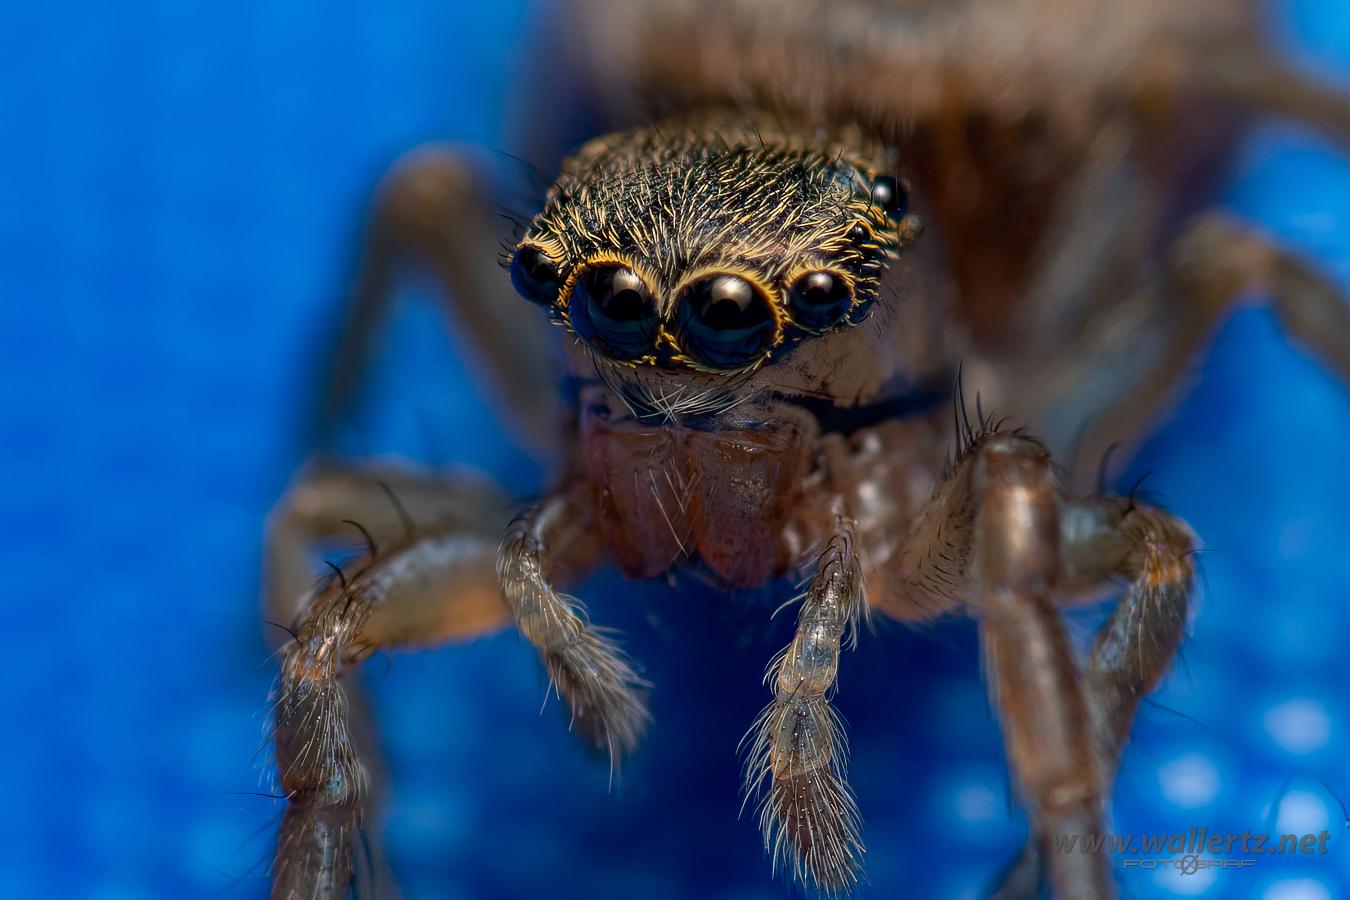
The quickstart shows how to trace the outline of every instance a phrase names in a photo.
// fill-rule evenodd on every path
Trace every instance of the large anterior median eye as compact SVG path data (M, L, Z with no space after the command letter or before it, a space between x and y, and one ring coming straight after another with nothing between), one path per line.
M651 292L641 278L630 268L614 265L588 267L577 279L568 307L568 314L574 331L603 354L618 359L633 360L652 352L658 330L658 318Z
M772 345L775 334L775 322L769 300L747 280L733 275L714 275L696 281L682 292L679 299L679 341L685 353L697 361L714 368L740 368L751 363Z

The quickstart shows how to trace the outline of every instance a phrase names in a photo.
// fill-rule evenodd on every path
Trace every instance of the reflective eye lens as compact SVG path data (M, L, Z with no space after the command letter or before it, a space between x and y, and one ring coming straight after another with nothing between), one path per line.
M768 300L745 279L730 275L719 275L699 280L685 290L679 299L679 320L680 342L685 352L703 364L716 368L739 368L752 362L772 345L775 332L773 314Z
M872 202L884 210L891 217L897 219L902 218L908 210L908 194L893 176L886 175L878 177L873 184L871 194Z
M556 300L560 284L560 275L556 264L535 247L525 245L518 248L511 263L510 272L511 281L517 292L527 300L540 304L550 304Z
M838 323L848 310L852 302L852 293L846 282L841 278L828 272L821 271L806 274L797 279L789 289L788 295L795 321L804 328L815 330L828 328Z
M586 269L579 277L573 290L568 310L573 329L585 340L606 355L619 359L632 360L651 352L657 335L658 318L651 294L640 277L630 269L617 266L603 266Z

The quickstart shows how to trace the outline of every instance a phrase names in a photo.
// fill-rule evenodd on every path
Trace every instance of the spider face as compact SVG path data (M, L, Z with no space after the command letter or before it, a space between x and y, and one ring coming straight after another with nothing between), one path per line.
M807 338L861 323L878 298L886 262L918 233L919 221L908 213L905 187L876 161L818 139L807 142L797 132L741 126L679 134L655 129L597 139L572 158L516 247L511 264L511 279L522 297L544 306L600 359L628 367L649 366L726 374L751 371Z

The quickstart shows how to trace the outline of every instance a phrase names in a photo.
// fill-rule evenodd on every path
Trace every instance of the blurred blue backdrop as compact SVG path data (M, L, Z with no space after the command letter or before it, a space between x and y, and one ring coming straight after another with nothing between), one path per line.
M259 795L264 702L271 678L257 611L262 516L304 456L300 428L323 344L335 321L360 215L375 179L399 152L432 138L500 144L500 113L532 9L522 2L8 4L0 14L0 445L4 486L0 540L7 622L0 897L258 897L280 805ZM1131 466L1216 549L1205 557L1206 589L1185 658L1156 699L1186 715L1145 707L1116 792L1117 829L1174 831L1205 823L1215 830L1333 830L1329 857L1266 860L1245 872L1122 876L1126 896L1339 898L1350 884L1350 838L1335 802L1310 776L1297 776L1275 812L1268 808L1289 776L1312 772L1350 794L1350 561L1350 398L1323 368L1284 341L1270 315L1253 307L1222 328L1194 390ZM656 684L654 734L609 795L606 769L571 740L556 702L538 714L545 684L530 651L511 633L443 651L376 661L369 673L395 784L386 841L408 897L781 898L789 889L770 879L753 822L738 820L736 742L766 697L758 676L782 635L761 635L746 609L629 584L603 572L587 588L598 618L622 627ZM870 896L970 896L1019 844L1025 826L1010 805L998 735L985 702L971 629L955 624L912 634L888 627L845 661L840 705L853 727L854 765L869 849ZM365 450L476 464L522 494L539 484L524 455L499 437L489 409L472 391L430 304L412 299L396 322L360 438ZM1290 125L1271 124L1247 142L1226 202L1271 227L1350 287L1350 163L1320 140ZM1341 0L1294 0L1272 18L1272 38L1321 75L1350 84L1350 16Z

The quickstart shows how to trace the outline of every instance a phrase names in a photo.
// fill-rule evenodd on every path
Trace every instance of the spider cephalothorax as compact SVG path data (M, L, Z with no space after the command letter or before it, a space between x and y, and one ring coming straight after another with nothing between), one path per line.
M658 127L594 140L573 157L520 242L512 262L512 279L523 296L544 306L602 358L630 365L685 366L708 372L741 372L758 367L776 351L800 339L862 322L879 294L885 261L918 232L918 219L907 214L907 194L878 153L869 156L813 130L728 122L726 129L714 118L711 128Z

